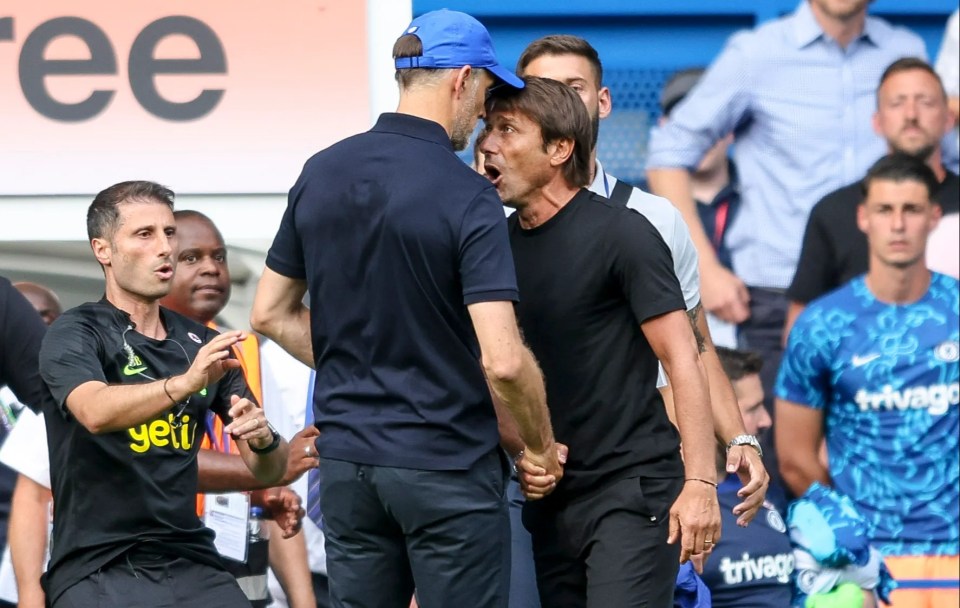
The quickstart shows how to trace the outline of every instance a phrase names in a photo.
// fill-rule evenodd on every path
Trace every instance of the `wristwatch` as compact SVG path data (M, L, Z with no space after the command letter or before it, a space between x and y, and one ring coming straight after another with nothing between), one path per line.
M758 440L754 435L743 434L735 437L727 444L726 449L727 453L734 446L748 445L754 447L762 459L763 451Z
M267 426L272 435L272 442L263 448L258 448L248 444L251 451L259 455L267 454L275 450L280 444L282 438L278 431L267 421Z

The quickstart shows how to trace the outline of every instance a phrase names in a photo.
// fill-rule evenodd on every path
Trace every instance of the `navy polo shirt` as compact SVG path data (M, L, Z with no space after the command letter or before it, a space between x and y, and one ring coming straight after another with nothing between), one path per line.
M288 205L265 264L274 271L290 278L306 280L310 294L312 342L317 372L313 404L319 430L319 456L366 464L433 470L465 470L499 443L496 418L480 362L480 350L466 305L487 301L518 301L518 290L502 204L491 183L458 160L446 132L435 122L403 114L383 114L373 129L342 141L310 158L289 194Z

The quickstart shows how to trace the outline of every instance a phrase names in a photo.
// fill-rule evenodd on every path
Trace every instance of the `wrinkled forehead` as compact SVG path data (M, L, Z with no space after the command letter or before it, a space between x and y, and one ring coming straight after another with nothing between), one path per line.
M485 119L485 130L488 129L498 128L508 124L525 131L534 130L540 130L541 126L529 113L518 107L514 104L494 104L492 108L488 106Z
M173 210L164 202L153 199L128 199L116 205L118 217L118 226L128 226L132 224L157 223L167 226L175 225Z

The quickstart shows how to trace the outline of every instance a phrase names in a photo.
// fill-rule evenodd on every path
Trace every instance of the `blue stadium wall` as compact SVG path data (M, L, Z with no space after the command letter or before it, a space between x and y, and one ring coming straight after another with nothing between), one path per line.
M664 81L674 70L709 64L732 33L793 11L799 3L795 0L413 0L414 16L442 7L471 13L485 24L491 33L501 61L512 67L527 43L540 36L555 33L571 33L585 37L599 50L605 69L605 84L611 89L614 101L614 113L602 123L599 146L600 156L610 172L636 184L643 179L643 168L649 129L659 116L658 95ZM925 40L931 60L936 57L948 15L958 6L956 0L876 0L871 7L871 13L912 29Z

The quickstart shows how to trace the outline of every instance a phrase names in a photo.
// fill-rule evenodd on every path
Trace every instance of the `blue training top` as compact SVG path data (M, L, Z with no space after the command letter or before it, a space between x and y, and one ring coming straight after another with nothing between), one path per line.
M956 555L960 550L957 504L960 499L960 456L958 450L960 387L958 281L934 272L929 289L919 301L906 305L893 305L876 300L862 276L812 303L802 314L791 332L775 390L778 398L824 411L830 474L837 489L852 498L860 512L874 527L873 543L885 555Z
M786 608L791 605L792 583L795 561L784 520L773 505L767 501L748 528L740 528L731 509L742 500L736 494L742 485L737 475L730 475L718 486L718 496L722 520L722 536L704 567L702 578L710 590L713 608Z

